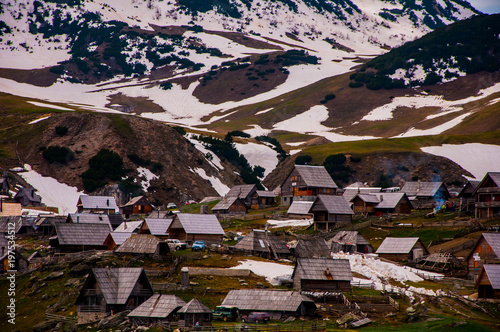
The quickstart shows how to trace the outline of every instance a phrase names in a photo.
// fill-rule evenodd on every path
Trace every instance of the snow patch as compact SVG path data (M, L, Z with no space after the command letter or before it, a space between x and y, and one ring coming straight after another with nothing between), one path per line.
M235 267L231 267L230 269L247 269L251 270L254 274L265 277L267 281L273 285L279 285L282 278L290 278L293 272L294 266L270 262L259 261L251 260L246 260L242 261L239 261L239 265Z
M141 179L141 185L143 189L146 193L150 185L150 181L160 178L159 177L153 173L148 169L143 167L138 167L137 170Z
M72 109L68 108L51 104L44 103L32 101L29 101L27 102L36 106L43 107L45 107L53 109L69 111L75 111Z
M313 220L311 219L298 219L280 220L276 220L270 219L266 222L272 226L271 228L290 227L306 227L311 225Z
M49 116L43 117L32 121L27 124L31 124L29 125L34 124L42 121L51 117L50 114Z
M220 196L225 196L230 189L229 187L222 183L222 181L214 176L209 176L207 175L205 170L201 168L197 168L193 170L198 174L198 175L204 179L209 181L212 185L213 188L217 191Z
M250 142L245 144L241 143L234 143L235 146L240 153L245 156L249 163L253 167L258 165L265 168L264 177L268 175L275 168L279 161L277 157L277 152L268 146L264 144L250 143Z

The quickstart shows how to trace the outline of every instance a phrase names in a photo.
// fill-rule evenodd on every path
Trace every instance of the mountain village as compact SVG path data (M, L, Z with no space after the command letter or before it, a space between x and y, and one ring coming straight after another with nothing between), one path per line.
M33 331L59 330L65 326L132 331L140 327L173 330L236 330L269 331L326 330L332 328L357 328L395 317L408 323L426 320L435 303L451 299L489 316L494 327L498 317L483 307L500 301L500 235L499 230L500 172L488 172L481 181L470 181L457 192L450 191L444 182L408 182L402 187L371 187L359 182L340 189L323 166L296 165L282 184L275 191L259 190L256 185L236 185L223 197L208 197L200 202L189 201L178 209L172 202L165 211L153 207L145 196L134 197L124 204L117 204L115 197L81 195L75 205L75 212L60 216L56 208L45 206L34 190L17 184L11 187L14 172L4 172L0 210L1 251L0 270L4 276L15 273L16 280L28 280L16 286L16 297L39 298L43 321L34 324ZM49 287L58 282L56 294L50 294ZM409 236L391 236L404 229ZM450 238L439 237L442 232L455 235ZM391 235L374 237L374 232ZM45 304L52 298L58 300L50 305ZM24 318L13 315L18 322Z

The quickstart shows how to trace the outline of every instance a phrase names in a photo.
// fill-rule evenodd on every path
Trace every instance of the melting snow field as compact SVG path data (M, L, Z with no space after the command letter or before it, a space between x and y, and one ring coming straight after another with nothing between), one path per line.
M241 264L239 266L229 268L231 269L247 269L251 270L254 274L265 277L267 281L274 285L280 285L280 277L290 277L293 272L294 266L270 262L257 261L253 260L246 260L238 262Z
M29 172L22 172L18 174L37 190L37 194L41 196L42 202L48 206L58 207L60 215L76 212L76 206L80 195L84 195L83 191L79 192L78 189L59 182L55 179L50 177L45 177L33 170L30 165L25 164L25 168Z
M219 195L223 196L229 192L230 188L224 184L222 182L219 178L217 178L214 176L209 176L207 175L205 170L201 168L197 168L193 171L196 173L201 177L204 179L209 181L214 189L218 192Z
M253 167L258 165L265 168L264 177L268 175L275 168L278 163L277 152L268 146L263 144L251 143L244 144L240 143L235 143L235 146L239 152L245 156L249 163Z
M500 146L477 143L470 143L468 144L456 145L446 144L439 146L433 146L420 148L423 152L447 158L456 163L473 175L476 180L481 180L487 172L500 172Z

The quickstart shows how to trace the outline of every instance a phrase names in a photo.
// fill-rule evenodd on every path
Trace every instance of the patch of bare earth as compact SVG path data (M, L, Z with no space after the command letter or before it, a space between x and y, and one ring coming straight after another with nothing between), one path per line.
M205 33L210 34L218 35L231 40L237 43L247 47L258 49L282 50L282 48L276 45L261 41L252 38L246 35L236 32L218 31L204 30Z
M164 112L163 108L149 99L145 97L130 97L125 95L121 93L117 93L108 97L109 103L104 106L126 113L140 114L145 112L150 113L157 113Z

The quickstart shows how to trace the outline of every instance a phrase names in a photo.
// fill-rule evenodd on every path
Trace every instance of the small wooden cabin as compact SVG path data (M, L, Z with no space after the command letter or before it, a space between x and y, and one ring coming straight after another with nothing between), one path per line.
M478 185L475 190L474 194L476 198L475 213L475 218L496 218L500 216L500 172L488 172Z
M349 204L343 196L323 195L319 195L316 199L310 210L313 214L314 230L331 231L336 228L349 225L352 221L352 217L354 214Z
M290 251L284 242L268 231L264 230L253 230L232 247L233 250L242 252L246 254L263 256L269 258L284 258L290 256Z
M212 316L212 310L195 298L194 298L178 310L179 318L179 327L186 327L207 326L211 326Z
M13 199L14 202L19 203L24 207L27 206L31 206L38 207L42 205L42 201L40 196L36 194L34 189L26 188L21 188L16 194Z
M54 253L67 253L91 250L107 250L107 245L103 244L110 232L109 225L105 224L77 223L56 223L54 226L54 235L49 239L50 251Z
M478 291L478 297L484 299L495 299L500 300L500 264L484 264L479 274L476 282L475 287Z
M129 313L128 317L131 322L137 326L149 326L153 324L164 324L178 321L177 311L187 304L185 302L175 295L165 294L154 294L147 300Z
M374 251L372 246L359 232L355 231L339 231L334 237L327 241L332 253L336 253L341 251L345 253L356 253L354 252L363 253L373 253Z
M146 218L142 224L138 232L140 234L150 234L155 236L160 239L165 240L169 238L167 230L173 222L173 218Z
M129 238L131 237L133 233L123 232L110 232L105 241L104 240L104 245L106 245L108 250L113 250L115 249L122 244Z
M297 258L296 264L292 276L294 289L300 291L318 291L322 292L329 291L351 291L351 285L352 275L349 260L345 259L319 258Z
M118 208L115 198L112 196L96 196L80 195L79 199L77 203L77 213L100 213L113 214L117 212Z
M219 201L212 209L212 213L218 216L231 215L245 215L248 209L246 204L244 200L236 196L230 197L226 196Z
M418 237L394 238L396 237L386 237L379 247L376 252L380 257L390 260L398 262L408 261L413 260L417 260L425 256L429 255L429 251Z
M128 202L124 205L120 206L120 214L121 214L128 218L132 215L136 215L149 214L153 211L153 207L145 196L138 196L133 198Z
M191 244L198 240L203 241L208 245L214 244L219 246L222 242L222 240L225 233L216 216L212 214L197 214L177 213L167 231L169 235L169 239L178 239L182 242L185 242Z
M482 233L474 245L472 249L467 257L468 275L469 280L477 281L480 272L484 264L500 264L500 233Z
M427 209L432 208L439 207L445 202L451 198L451 196L444 182L426 182L422 181L410 182L410 181L405 183L403 187L401 188L401 192L405 192L408 197L412 203L412 206L416 209Z
M163 256L170 252L167 242L162 241L153 235L149 234L132 234L129 238L124 241L115 251L115 253L127 254L146 255L158 258Z

